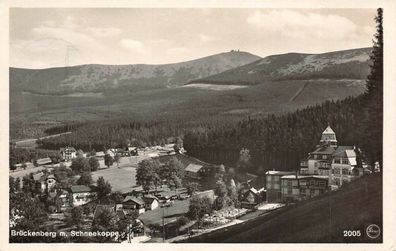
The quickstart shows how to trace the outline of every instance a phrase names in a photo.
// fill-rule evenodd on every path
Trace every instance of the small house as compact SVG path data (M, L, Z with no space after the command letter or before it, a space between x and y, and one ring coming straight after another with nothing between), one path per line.
M145 212L145 203L143 199L133 196L126 196L122 203L124 211L125 210L137 211L140 215L141 214Z
M243 197L241 203L242 207L247 208L252 208L263 201L265 198L265 192L264 188L257 190L253 187L251 188L243 194Z
M71 192L71 198L72 204L74 207L83 205L96 199L97 197L97 192L91 187L83 185L74 185L76 186L72 186L70 190Z
M40 173L33 174L32 177L35 183L37 189L41 191L42 192L50 192L54 191L55 186L57 181L54 175L53 174L47 175L42 172L38 172Z
M97 152L95 153L95 157L98 159L103 159L105 155L106 154L102 151Z
M109 149L106 151L106 155L107 154L112 157L114 158L116 154L116 150L114 149Z
M60 153L62 157L63 160L65 161L69 161L75 158L76 158L77 152L75 148L73 147L67 147L63 148L60 148Z
M203 171L203 167L202 165L194 164L190 163L185 169L185 175L188 177L196 179L200 179L201 178L201 174Z
M46 189L45 176L43 172L38 172L40 173L33 174L32 176L35 183L36 189L42 191L40 192L44 192Z
M146 196L142 198L145 203L145 211L153 210L159 207L159 200L154 196Z

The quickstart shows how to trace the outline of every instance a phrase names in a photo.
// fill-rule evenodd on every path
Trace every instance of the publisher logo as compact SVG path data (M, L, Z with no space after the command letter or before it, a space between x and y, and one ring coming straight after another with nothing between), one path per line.
M379 226L375 224L373 224L369 225L366 229L366 233L369 238L374 239L378 238L380 236L381 232L380 228Z

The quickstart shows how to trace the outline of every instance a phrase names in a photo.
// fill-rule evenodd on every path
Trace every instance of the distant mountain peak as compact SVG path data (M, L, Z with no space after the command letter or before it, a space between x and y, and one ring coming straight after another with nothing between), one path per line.
M358 49L353 49L316 54L296 53L295 52L268 56L251 63L238 67L204 78L191 81L190 83L232 84L238 84L252 85L261 83L270 80L283 80L304 79L308 80L321 78L326 79L365 79L369 71L369 65L371 48L360 48Z
M15 89L43 94L66 94L76 92L129 91L139 90L143 89L162 88L169 86L179 86L197 78L202 78L253 62L261 58L257 56L246 52L225 52L184 62L158 65L141 64L129 65L109 65L91 64L68 67L60 67L44 69L26 69L10 68L10 86Z

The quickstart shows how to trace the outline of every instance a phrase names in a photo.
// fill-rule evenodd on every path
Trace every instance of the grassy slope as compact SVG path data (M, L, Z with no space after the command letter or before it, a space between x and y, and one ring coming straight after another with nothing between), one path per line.
M22 90L44 94L64 94L76 92L89 92L93 91L98 92L109 91L119 93L125 92L125 88L129 90L160 88L168 85L173 86L181 85L193 79L209 76L236 67L258 60L261 57L245 52L227 52L189 61L171 64L155 65L135 64L137 65L84 65L33 70L27 69L10 68L10 82L11 90Z
M11 119L20 117L26 120L40 120L38 119L65 121L73 120L80 113L84 115L86 120L109 116L116 117L120 115L143 116L157 116L154 114L148 114L154 111L165 111L170 114L195 110L203 110L210 115L237 109L250 109L254 112L274 112L278 110L293 111L293 106L314 104L329 99L341 99L347 96L360 94L363 90L363 85L348 87L341 82L333 81L316 81L310 84L298 98L292 104L288 101L306 81L294 81L267 82L263 84L242 89L222 91L201 90L196 88L170 88L142 91L120 96L111 96L103 98L71 97L65 97L11 94ZM279 104L286 107L276 108Z
M354 96L363 92L364 83L349 87L341 81L311 81L293 101L289 100L304 86L307 81L294 80L286 81L269 82L241 89L222 91L203 90L191 87L168 88L142 91L124 95L99 98L44 96L27 94L23 95L11 93L10 119L11 123L11 137L15 138L13 132L22 126L26 128L31 122L44 121L70 122L75 121L97 121L116 118L131 118L136 121L159 120L176 120L181 122L193 124L202 121L214 120L231 121L249 116L255 116L270 113L281 113L293 111L300 108L322 102L329 99L342 99L350 95Z
M375 240L370 239L366 236L365 231L366 226L373 223L382 226L382 175L370 175L362 178L344 186L339 190L325 195L325 196L300 203L294 206L282 209L275 213L263 216L251 221L238 225L230 227L225 231L221 230L191 239L189 242L221 242L246 243L250 242L273 243L295 243L354 242L382 242L382 236ZM359 230L363 233L361 237L343 237L343 230Z

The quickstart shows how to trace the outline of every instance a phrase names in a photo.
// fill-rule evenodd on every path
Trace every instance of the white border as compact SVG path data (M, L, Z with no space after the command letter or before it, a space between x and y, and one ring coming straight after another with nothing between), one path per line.
M53 0L0 0L0 95L0 114L3 119L0 129L0 181L1 186L0 193L2 203L0 203L0 250L21 250L29 248L36 250L70 250L70 248L78 250L82 249L87 250L158 250L163 249L175 251L189 249L189 251L210 249L223 250L242 250L247 248L251 251L260 250L341 250L396 250L396 180L394 163L392 157L396 156L395 145L396 135L395 131L396 115L395 111L396 103L396 55L393 47L396 43L396 1L388 0L375 1L371 0L351 0L347 2L340 0L327 1L321 0L304 0L300 1L284 0L263 1L245 0L236 0L232 1L218 0L203 1L195 0L178 0L160 1L156 0L136 1L120 0L116 1L104 0L57 1ZM164 244L138 244L134 245L108 244L8 244L8 177L9 101L8 73L9 45L8 17L10 7L36 8L49 7L59 8L70 7L81 8L85 7L116 8L126 7L135 8L376 8L380 7L384 8L384 60L385 70L384 81L385 85L384 92L384 184L383 189L384 193L383 216L383 244Z

